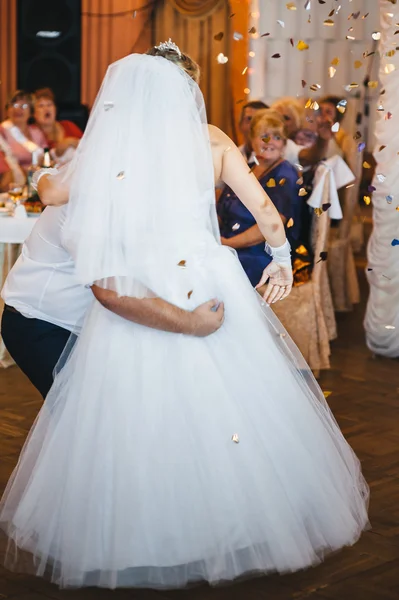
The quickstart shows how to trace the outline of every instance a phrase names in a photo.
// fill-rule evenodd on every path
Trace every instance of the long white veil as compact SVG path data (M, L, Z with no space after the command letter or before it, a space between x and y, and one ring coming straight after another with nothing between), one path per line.
M176 263L183 261L200 232L199 219L207 219L206 228L218 237L214 203L214 177L204 100L199 87L182 69L161 57L133 54L118 61L109 67L98 95L84 136L74 157L62 177L70 187L68 215L64 230L64 243L74 257L77 277L81 283L88 284L95 281L124 295L137 296L165 295L165 286L176 275Z

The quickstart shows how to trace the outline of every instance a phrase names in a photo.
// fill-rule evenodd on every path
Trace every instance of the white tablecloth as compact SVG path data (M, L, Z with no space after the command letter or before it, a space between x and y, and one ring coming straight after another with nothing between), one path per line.
M21 245L29 235L37 219L33 217L31 218L23 218L19 219L9 216L0 216L0 289L2 288L6 277L18 256ZM12 365L13 361L7 352L0 335L0 367L7 367ZM3 302L0 297L0 316L3 308Z

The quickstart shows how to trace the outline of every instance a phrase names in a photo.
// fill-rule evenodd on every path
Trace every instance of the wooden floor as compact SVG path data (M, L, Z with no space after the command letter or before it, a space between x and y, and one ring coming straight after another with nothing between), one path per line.
M354 312L339 316L339 339L333 344L332 369L322 375L320 382L323 390L331 392L328 401L347 438L362 461L365 476L371 488L371 500L370 515L372 530L365 534L357 545L329 558L322 566L288 576L276 576L257 579L232 586L214 589L204 586L181 592L128 590L113 592L107 590L89 589L73 591L60 591L56 587L38 579L11 574L0 567L0 599L11 598L18 600L64 599L79 600L125 599L160 600L277 600L281 599L340 600L399 600L399 362L383 359L373 359L365 346L362 325L364 302ZM4 486L16 461L20 448L41 404L39 396L17 368L0 371L0 492ZM367 289L361 268L362 296L366 299Z

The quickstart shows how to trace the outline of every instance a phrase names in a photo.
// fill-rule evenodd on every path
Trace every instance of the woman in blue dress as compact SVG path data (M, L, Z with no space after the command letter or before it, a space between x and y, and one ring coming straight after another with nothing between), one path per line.
M284 129L284 123L275 111L268 109L260 111L253 119L251 126L251 141L258 164L253 165L252 171L275 205L286 228L286 234L291 244L293 253L300 242L302 199L299 195L300 185L298 172L290 163L283 158L285 144L287 139ZM265 240L254 218L232 190L226 186L221 195L217 206L221 235L223 244L234 248L245 271L253 286L257 285L265 268L272 259L265 251L264 246Z

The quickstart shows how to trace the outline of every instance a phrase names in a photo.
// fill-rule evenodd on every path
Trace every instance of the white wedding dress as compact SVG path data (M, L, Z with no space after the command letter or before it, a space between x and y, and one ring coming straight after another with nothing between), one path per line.
M314 378L281 324L252 288L234 253L220 245L209 224L209 196L204 195L195 212L196 229L184 234L171 248L162 248L163 260L168 270L156 293L188 311L213 297L225 301L225 322L219 331L205 338L162 332L129 322L110 312L95 301L88 312L81 335L57 378L36 420L2 500L0 522L11 540L6 563L18 569L29 555L34 573L47 576L61 586L81 586L174 588L202 580L215 584L245 575L293 571L319 563L327 553L355 543L368 524L367 510L368 492L358 460L341 433Z

